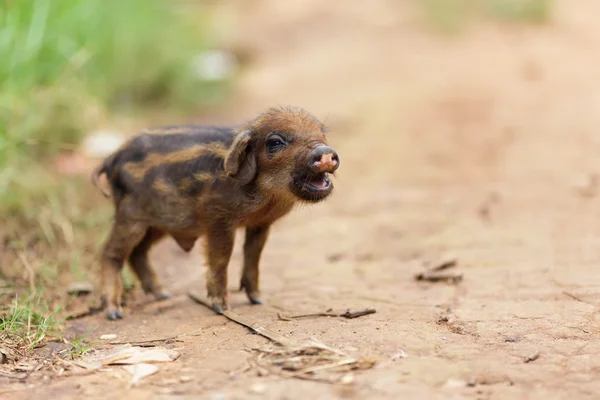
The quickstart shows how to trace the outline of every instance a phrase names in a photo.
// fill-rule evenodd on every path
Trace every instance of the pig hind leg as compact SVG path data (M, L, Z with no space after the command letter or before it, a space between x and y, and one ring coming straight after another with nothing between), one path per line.
M107 318L113 320L123 318L122 301L123 290L122 277L122 269L125 261L133 249L143 238L147 229L139 224L117 218L113 224L109 237L105 245L101 257L101 276L102 298L104 304L107 308Z
M143 238L134 248L129 256L128 261L139 280L145 293L149 293L153 295L156 300L164 300L172 297L171 293L165 289L160 279L157 275L149 262L148 257L149 251L153 245L165 236L164 232L155 228L149 228L146 232Z

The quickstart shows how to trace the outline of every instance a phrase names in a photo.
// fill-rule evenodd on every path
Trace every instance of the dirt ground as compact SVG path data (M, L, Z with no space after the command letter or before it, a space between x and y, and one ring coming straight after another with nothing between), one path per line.
M223 23L235 29L228 41L252 55L231 103L197 121L239 122L270 105L295 103L326 119L332 131L330 138L341 159L335 194L327 203L299 210L277 224L264 252L260 273L265 306L249 306L243 294L233 292L231 301L236 313L255 318L265 327L297 339L312 337L351 354L378 357L377 367L355 373L353 384L337 385L271 376L258 377L255 371L232 373L245 365L251 347L264 346L268 341L192 302L186 295L187 289L204 289L204 262L198 250L187 256L168 240L155 249L152 257L176 298L159 304L139 296L126 310L125 320L110 323L101 314L72 322L73 331L117 334L119 341L136 341L193 332L174 344L182 355L130 390L116 370L28 383L2 398L85 398L330 399L334 398L489 399L526 399L598 398L600 391L600 201L596 197L595 174L600 172L600 52L599 3L591 0L558 0L555 20L547 27L515 27L480 23L456 38L431 34L405 2L349 0L337 8L334 2L261 0L250 2L231 2L223 6ZM455 256L465 279L457 285L414 281L424 262L449 254ZM282 309L294 313L374 306L378 313L352 320L331 317L281 322L276 316ZM237 290L241 261L239 239L230 268L230 289ZM525 364L526 357L539 352L539 359Z

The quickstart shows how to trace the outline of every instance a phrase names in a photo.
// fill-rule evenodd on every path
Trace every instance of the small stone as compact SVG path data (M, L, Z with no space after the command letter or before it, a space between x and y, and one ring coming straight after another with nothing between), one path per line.
M261 394L265 392L266 391L266 387L264 384L256 383L258 384L254 384L250 387L250 391L257 394Z
M477 378L474 376L470 376L467 381L467 386L472 387L476 386L477 384Z
M182 376L179 378L180 382L184 383L192 381L192 377L188 376Z
M406 358L406 356L405 352L401 349L400 349L395 353L391 356L392 361L397 361L395 360Z
M344 384L350 384L354 382L355 380L354 376L351 374L345 374L341 379L341 383Z
M525 357L524 361L525 363L529 363L537 360L540 356L540 352L538 351L536 351L536 352L526 357Z
M92 292L93 292L93 286L91 283L87 282L73 282L68 286L67 290L68 294L73 295L79 296L82 295L86 295Z
M465 380L453 379L451 378L445 383L443 387L453 389L462 388L466 386L467 386L467 382L463 381Z
M115 334L103 334L105 335L101 335L100 338L102 340L113 340L117 338L117 335Z

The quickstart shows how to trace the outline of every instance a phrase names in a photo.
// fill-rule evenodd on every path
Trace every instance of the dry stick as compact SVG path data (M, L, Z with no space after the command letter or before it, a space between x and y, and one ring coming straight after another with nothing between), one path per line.
M364 309L353 311L348 310L340 315L342 317L346 318L351 319L367 315L376 313L376 310L372 308L368 308Z
M108 344L115 345L125 345L129 344L142 347L154 347L156 343L171 341L182 342L181 338L185 336L192 335L203 330L205 328L202 328L180 334L163 338L152 339L140 341L130 342L116 342L112 341Z
M459 282L463 278L462 274L443 273L441 272L456 266L458 262L456 258L450 258L438 262L435 266L429 268L425 271L415 275L415 279L419 281L439 282L446 281L450 282L455 283Z
M304 314L287 316L281 313L277 314L279 319L285 321L290 321L294 319L308 318L313 317L339 317L339 314L335 313L321 312L320 313L316 313Z
M525 363L529 363L537 360L540 356L540 352L538 351L529 356L527 356L524 360Z
M308 318L313 317L342 317L346 318L351 319L367 315L376 313L376 310L372 308L367 308L354 311L347 310L345 313L324 312L315 313L294 315L288 316L278 313L278 317L282 320L287 321L294 319Z
M437 273L423 272L425 273L420 273L415 276L415 279L419 281L439 282L446 281L456 283L463 279L462 274L441 274Z
M443 260L429 270L431 272L436 271L434 272L438 272L456 266L458 262L456 258L452 258L444 260Z
M297 346L298 342L262 327L255 321L249 318L240 316L231 310L224 310L222 315L234 322L235 322L248 328L254 332L275 342L285 346ZM188 296L198 303L214 311L210 303L202 296L193 292L189 292Z
M183 342L182 340L175 338L167 338L165 339L158 339L145 341L129 342L111 342L108 344L113 345L126 345L131 344L129 345L145 348L155 347L159 344L163 342Z
M590 305L594 306L594 304L589 302L566 291L563 291L562 293L567 296L574 300Z

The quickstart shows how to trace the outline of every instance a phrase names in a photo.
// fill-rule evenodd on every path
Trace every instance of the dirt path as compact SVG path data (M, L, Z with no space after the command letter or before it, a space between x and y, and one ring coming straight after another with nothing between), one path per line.
M158 304L139 297L123 322L111 323L98 316L74 322L73 330L118 334L119 341L154 339L193 331L176 344L183 356L129 391L114 371L61 379L10 395L15 398L149 398L274 399L391 398L432 399L596 398L600 390L600 267L600 201L582 192L582 180L600 170L599 107L600 28L595 27L600 5L592 1L558 1L558 21L544 29L481 26L462 38L444 39L427 34L409 9L389 1L349 2L335 10L333 2L264 0L229 6L239 17L230 21L240 28L231 41L252 50L254 56L232 103L210 121L242 120L272 104L299 104L327 119L334 132L330 137L342 159L334 197L325 204L301 210L278 224L264 253L261 282L267 306L250 307L241 293L233 294L232 303L238 313L256 318L268 328L301 340L311 336L352 354L375 355L381 360L376 368L356 374L354 384L340 385L230 373L244 366L249 349L267 341L191 302L184 294L191 288L204 288L204 262L198 254L185 255L168 241L153 253L164 277L177 296L172 301ZM424 284L412 280L424 262L446 253L454 254L465 277L460 285ZM333 308L375 307L378 313L354 320L324 318L286 322L276 319L282 308L295 313ZM240 244L238 240L230 271L231 287L235 290L240 268ZM525 364L525 357L540 352L537 360ZM449 322L438 321L450 309Z

